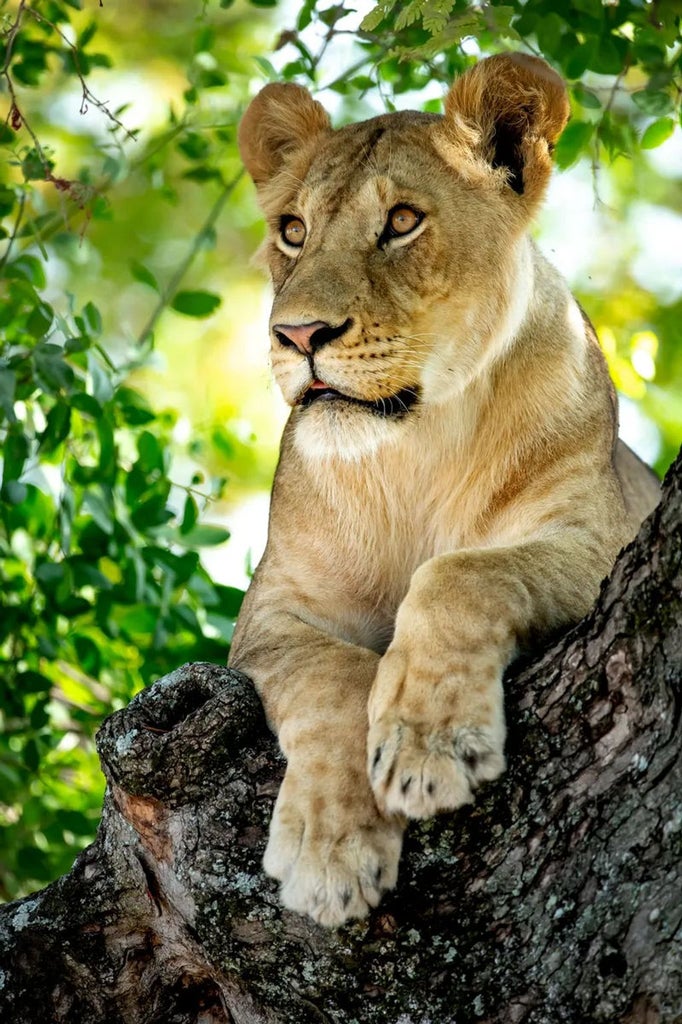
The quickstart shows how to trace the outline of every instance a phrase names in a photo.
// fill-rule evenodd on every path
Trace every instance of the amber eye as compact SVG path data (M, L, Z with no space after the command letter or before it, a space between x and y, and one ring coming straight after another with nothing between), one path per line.
M390 234L394 236L407 234L415 229L422 219L421 215L411 208L406 206L397 206L390 211L388 218L387 226Z
M306 226L300 218L290 216L282 218L280 228L281 235L284 241L291 246L296 247L302 246L306 236Z

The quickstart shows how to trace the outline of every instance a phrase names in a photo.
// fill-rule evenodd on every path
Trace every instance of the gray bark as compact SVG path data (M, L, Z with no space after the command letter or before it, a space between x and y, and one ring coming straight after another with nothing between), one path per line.
M509 729L509 772L482 793L475 807L409 828L398 887L367 920L331 933L280 907L276 887L259 868L267 826L284 766L249 680L221 667L196 663L176 670L105 722L97 739L108 786L98 838L77 860L71 872L41 892L0 910L0 1020L19 1024L44 1020L82 1024L130 1022L267 1024L308 1022L418 1024L680 1024L682 1020L682 724L682 457L668 475L662 503L621 556L591 615L533 662L513 667L506 684Z

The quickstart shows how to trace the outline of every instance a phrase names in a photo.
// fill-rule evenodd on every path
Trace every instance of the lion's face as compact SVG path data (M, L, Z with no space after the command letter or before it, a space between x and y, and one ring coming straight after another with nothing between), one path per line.
M288 403L295 409L296 441L305 453L356 458L397 437L424 409L450 400L506 347L525 315L532 282L525 230L536 200L522 184L523 164L512 169L475 153L470 138L458 138L455 114L445 118L410 112L387 115L332 132L319 105L298 87L266 88L246 115L240 138L246 163L255 178L270 230L264 249L276 292L270 321L273 372ZM307 116L304 135L315 138L283 151L271 142L276 167L263 169L248 149L257 128L268 121L252 109L273 88L278 93L270 98L281 115ZM464 121L459 134L476 134Z

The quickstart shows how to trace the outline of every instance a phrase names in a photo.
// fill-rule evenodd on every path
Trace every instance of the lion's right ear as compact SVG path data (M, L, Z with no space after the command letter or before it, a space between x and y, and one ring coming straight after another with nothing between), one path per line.
M445 125L450 138L494 168L503 168L508 186L533 206L542 197L551 172L551 151L569 116L570 110L564 82L545 61L525 53L504 53L481 60L455 81L445 101Z
M307 145L321 135L331 131L328 115L322 107L304 87L290 83L273 83L265 86L248 107L240 123L238 134L238 142L243 163L257 186L264 184L280 169L287 155Z

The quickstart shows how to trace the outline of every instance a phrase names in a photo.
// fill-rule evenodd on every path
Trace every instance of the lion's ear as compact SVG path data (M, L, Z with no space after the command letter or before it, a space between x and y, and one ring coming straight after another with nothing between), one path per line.
M265 183L279 170L288 154L307 145L318 136L331 130L328 116L322 107L305 88L294 84L275 84L266 85L248 107L239 126L238 139L241 156L245 166L257 186Z
M570 110L564 82L543 60L526 54L515 53L498 55L480 61L454 83L446 99L445 116L448 133L456 142L472 149L495 168L502 167L507 170L507 183L514 191L527 197L531 202L541 197L551 172L551 151L569 116Z

